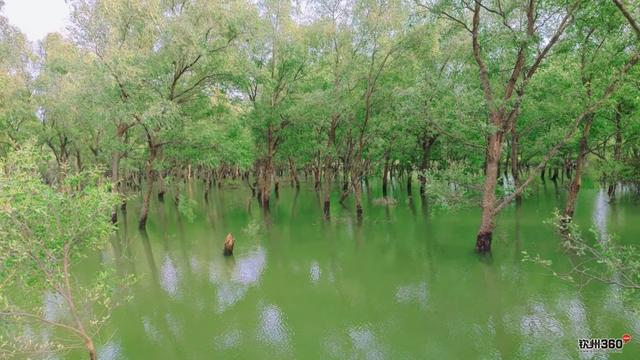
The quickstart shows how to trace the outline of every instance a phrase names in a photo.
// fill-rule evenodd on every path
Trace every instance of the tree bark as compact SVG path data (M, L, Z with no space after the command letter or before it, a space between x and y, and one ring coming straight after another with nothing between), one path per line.
M615 135L614 154L614 160L617 166L621 160L622 140L621 116L622 108L620 102L616 109L616 113L614 118L616 131ZM611 201L614 199L617 186L619 180L617 170L612 179L609 180L608 195Z
M145 230L150 206L150 201L153 191L154 176L154 172L153 167L155 159L157 155L157 146L149 134L148 136L149 156L146 163L145 170L145 186L143 198L143 202L140 215L138 226L139 230Z
M490 135L486 155L485 182L484 180L483 191L481 206L482 207L481 224L476 239L476 251L480 253L491 252L491 246L492 236L495 225L495 220L494 205L496 198L495 193L496 189L498 172L500 157L502 146L502 132L499 131Z
M96 360L98 359L97 354L97 352L93 343L91 339L88 339L85 343L85 345L89 353L89 356L90 360Z
M268 209L269 205L271 189L273 182L274 175L273 160L276 144L276 136L275 136L273 127L270 123L267 130L267 154L262 163L261 172L259 180L260 201L262 208Z
M564 212L565 221L570 222L574 215L576 202L581 186L581 177L585 166L588 149L588 137L594 116L592 112L585 117L583 132L580 141L579 150L577 159L575 172L570 185Z
M120 173L119 171L122 154L119 149L115 149L112 153L111 171L112 191L118 193L118 194L124 202L123 197L124 193L123 189L123 185L120 180ZM124 144L124 137L128 128L127 124L119 123L116 129L116 141L117 146ZM117 223L117 217L118 205L115 205L112 211L112 215L111 219L113 224Z
M515 127L515 123L511 129L511 138L512 142L511 151L511 172L513 180L514 189L518 188L520 184L519 177L519 162L518 158L519 148L519 137L517 133ZM516 197L516 201L521 201L521 195L517 193Z
M430 153L432 147L436 140L438 136L429 136L425 133L421 141L422 149L422 157L420 165L420 171L418 176L420 184L420 194L424 196L426 189L426 174L429 169Z
M387 151L385 154L385 159L383 171L382 182L382 193L383 197L387 197L388 184L389 164L389 154Z
M300 187L300 183L295 165L291 157L288 158L289 162L291 177L291 185L295 187L295 188L299 188Z
M361 201L362 193L362 183L359 175L355 174L354 173L354 178L352 179L354 190L354 198L356 210L356 214L358 222L361 222L362 218L363 210Z

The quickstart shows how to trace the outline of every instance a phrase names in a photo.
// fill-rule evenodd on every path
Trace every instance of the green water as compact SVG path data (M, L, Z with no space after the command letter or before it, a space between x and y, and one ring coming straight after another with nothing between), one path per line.
M192 196L198 200L192 223L179 215L169 195L165 203L153 202L146 238L136 230L137 203L130 203L126 229L122 229L104 252L91 256L75 269L76 274L95 273L99 263L115 263L121 273L134 273L139 279L132 290L133 300L117 310L98 342L101 359L576 359L640 359L640 321L621 305L615 287L600 285L577 288L559 280L537 265L522 262L521 250L551 258L560 270L569 265L550 226L542 223L563 200L550 186L516 207L509 208L500 216L491 258L478 257L473 251L480 210L472 209L450 213L426 207L417 196L412 200L396 190L397 205L389 207L374 205L378 188L365 195L365 217L361 227L355 222L352 207L343 208L335 203L330 223L322 221L320 201L312 189L305 187L297 193L288 187L281 189L279 199L273 199L271 213L266 217L246 188L216 190L207 205L196 188ZM616 234L621 241L636 242L640 234L640 205L630 195L610 206L604 193L596 189L586 189L581 193L576 218L578 223ZM578 352L579 337L619 337L628 332L635 338L618 354ZM222 244L228 231L237 238L234 258L222 257ZM78 359L86 357L84 352L67 355Z

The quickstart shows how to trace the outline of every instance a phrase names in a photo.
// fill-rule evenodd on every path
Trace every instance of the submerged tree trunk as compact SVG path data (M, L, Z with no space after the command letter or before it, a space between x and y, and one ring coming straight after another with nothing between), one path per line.
M150 202L153 191L154 175L153 165L157 155L157 146L150 135L148 134L149 157L148 158L145 167L145 186L143 198L143 202L140 215L138 226L139 230L145 230L150 206Z
M164 201L164 197L166 190L165 191L164 175L162 170L158 172L158 192L157 196L159 201L162 202Z
M119 187L120 187L119 178L119 172L120 154L117 150L112 153L111 171L112 191L118 193L120 192ZM118 214L118 205L114 205L112 211L111 220L114 225L117 222Z
M112 191L118 193L118 196L120 196L122 201L121 205L124 204L123 195L123 185L120 180L120 174L119 170L122 156L121 150L117 149L112 152L111 173ZM124 136L128 128L127 124L119 124L116 129L116 141L117 146L118 146L124 143ZM114 225L117 221L117 217L118 205L115 205L112 211L111 221Z
M574 175L570 185L564 212L565 221L570 222L574 215L576 202L581 186L581 179L586 161L586 158L588 150L588 138L594 115L592 113L585 116L583 132L580 141L579 150L576 163L576 167Z
M363 209L361 200L362 196L362 183L359 175L356 174L352 180L354 189L354 201L355 203L357 220L360 221L362 220Z
M476 251L480 253L491 252L491 244L493 232L495 225L495 217L494 206L496 198L495 193L496 189L498 172L500 157L502 146L502 132L499 131L489 136L488 146L486 153L486 158L485 179L483 187L483 192L481 205L482 209L481 222L477 235L476 242Z
M388 188L388 184L389 164L389 155L388 151L385 155L385 159L383 171L382 182L382 193L383 197L387 197Z
M276 137L274 133L273 126L270 124L267 131L267 154L261 163L259 182L260 203L263 208L268 209L269 207L270 195L274 177L274 167L273 160L275 152L276 142Z
M437 138L437 135L433 136L428 136L425 134L421 142L422 148L422 159L420 165L419 174L418 176L420 184L420 194L424 196L426 189L426 174L429 169L430 154L432 146L435 142Z
M615 133L614 156L614 160L618 165L621 159L622 149L622 140L621 115L622 109L620 104L617 105L615 119L614 117L616 133ZM613 174L613 178L609 180L608 195L611 201L614 199L618 181L619 180L617 171Z
M300 188L300 183L295 165L291 157L289 157L289 161L291 180L291 185L297 187L295 188Z
M97 352L93 343L91 339L89 339L85 344L86 347L89 353L89 356L90 360L96 360L98 359L97 354Z

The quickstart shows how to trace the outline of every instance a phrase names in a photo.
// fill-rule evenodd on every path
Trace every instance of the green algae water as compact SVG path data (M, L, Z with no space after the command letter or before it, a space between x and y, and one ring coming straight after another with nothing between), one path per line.
M522 250L553 260L556 269L568 269L568 260L552 227L544 223L564 200L550 184L522 202L506 209L499 219L491 257L479 257L473 250L479 215L478 208L449 212L429 207L418 196L410 197L396 189L391 194L398 202L391 206L376 205L377 188L365 193L365 215L361 226L356 222L352 206L342 207L334 200L331 221L323 221L319 196L310 188L294 189L282 187L278 198L272 198L271 211L265 215L246 187L214 189L206 204L200 191L194 187L192 216L179 215L170 195L164 203L153 202L146 235L136 228L137 203L132 201L123 225L102 253L90 255L74 270L78 277L98 271L101 263L114 263L120 275L133 274L139 279L130 291L132 300L115 311L102 337L97 340L100 359L523 359L640 359L640 320L621 302L618 287L600 284L578 287L567 284L539 265L522 261ZM581 194L575 219L586 231L588 227L615 235L619 241L635 244L640 236L640 206L634 195L624 195L611 205L604 191L585 188ZM627 332L634 338L620 353L579 351L578 339L620 337ZM222 257L223 240L229 231L236 239L234 257ZM87 356L81 351L57 357L83 359Z

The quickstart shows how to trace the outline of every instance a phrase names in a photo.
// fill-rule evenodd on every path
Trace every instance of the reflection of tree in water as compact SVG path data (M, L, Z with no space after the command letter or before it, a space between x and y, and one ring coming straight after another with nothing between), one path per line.
M209 271L209 281L216 286L216 295L218 303L217 308L217 313L222 313L231 307L244 297L249 288L258 284L266 264L266 252L260 245L256 249L240 256L236 255L233 257L215 257L210 264Z
M145 254L154 283L158 284L158 272L154 257L153 252L148 235L146 231L140 231L139 233L142 241L143 247Z

